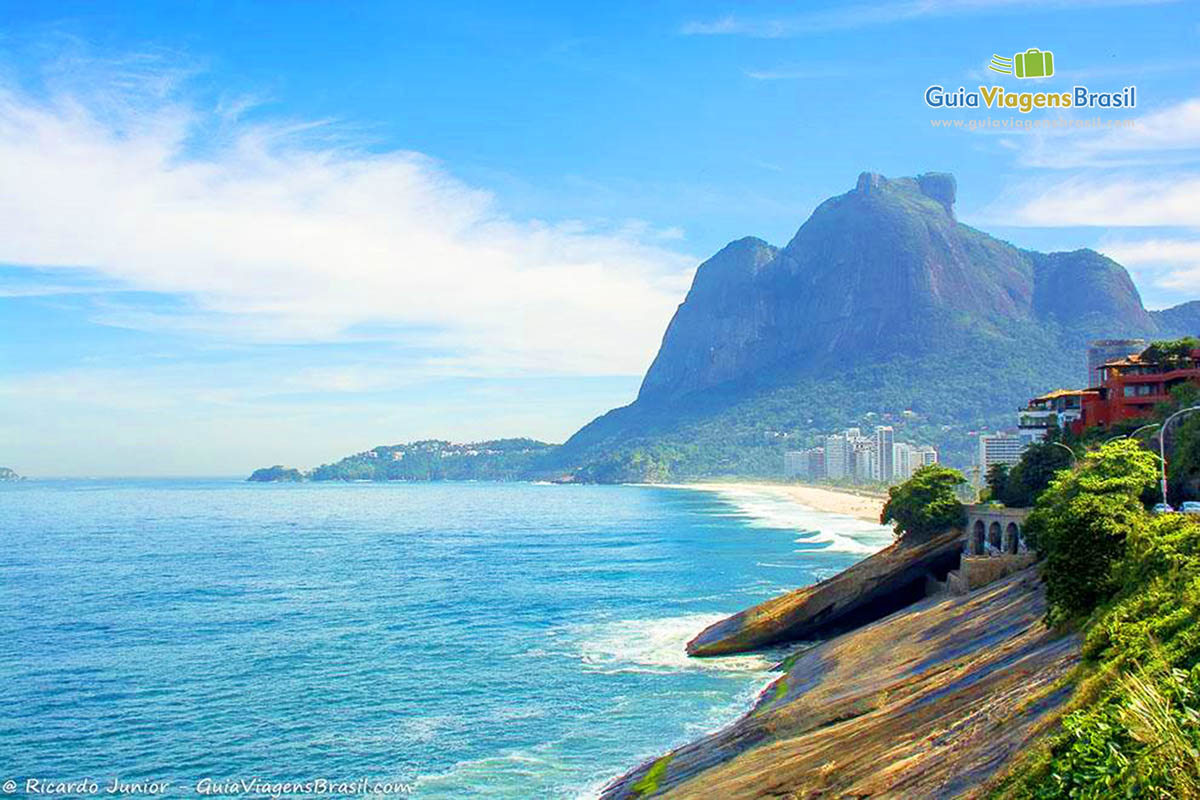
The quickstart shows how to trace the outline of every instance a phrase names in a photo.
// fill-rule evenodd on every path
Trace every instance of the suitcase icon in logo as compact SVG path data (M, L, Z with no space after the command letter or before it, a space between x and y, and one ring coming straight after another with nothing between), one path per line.
M1024 53L1017 53L1014 57L1015 74L1017 78L1027 78L1048 77L1054 74L1053 54L1049 51L1041 51L1036 48L1030 48Z

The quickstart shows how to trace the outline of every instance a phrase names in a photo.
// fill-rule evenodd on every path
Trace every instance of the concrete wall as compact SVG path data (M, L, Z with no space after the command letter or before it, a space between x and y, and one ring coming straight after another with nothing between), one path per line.
M966 591L974 590L1031 565L1036 560L1033 552L1028 551L1016 554L981 556L963 555L959 572L951 588Z

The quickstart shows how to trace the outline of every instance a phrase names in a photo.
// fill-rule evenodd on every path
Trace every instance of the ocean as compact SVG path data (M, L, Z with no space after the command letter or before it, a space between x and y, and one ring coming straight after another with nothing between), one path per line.
M26 781L94 781L102 794L114 780L157 783L158 797L212 795L240 780L269 792L281 783L366 782L411 798L572 798L593 796L608 778L739 717L770 679L777 653L704 660L687 659L683 645L707 624L767 597L832 575L891 540L888 529L849 518L810 511L762 491L518 484L255 484L223 480L52 480L0 485L0 780Z

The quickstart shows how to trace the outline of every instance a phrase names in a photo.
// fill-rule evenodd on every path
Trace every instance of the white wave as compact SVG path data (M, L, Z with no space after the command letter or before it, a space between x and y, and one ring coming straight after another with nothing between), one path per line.
M818 549L825 551L864 554L871 554L892 543L893 535L891 528L845 515L820 511L803 506L794 500L768 491L740 487L714 488L710 490L722 501L733 507L732 515L744 517L750 527L800 532L797 544L824 545Z
M761 655L738 656L696 659L686 655L686 643L706 627L723 618L727 615L698 613L662 618L620 620L575 626L572 631L577 643L579 657L587 669L611 673L622 672L646 672L665 673L702 670L745 673L766 673L773 662Z
M569 769L561 759L517 751L505 754L461 761L445 772L418 776L414 782L417 796L494 798L501 800L526 795L529 786L562 781L569 775Z

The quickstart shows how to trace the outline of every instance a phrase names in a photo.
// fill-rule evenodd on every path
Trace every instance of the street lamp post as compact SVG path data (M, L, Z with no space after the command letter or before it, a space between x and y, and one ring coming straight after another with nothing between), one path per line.
M1169 506L1167 495L1167 469L1165 455L1165 436L1169 426L1173 420L1180 416L1191 412L1200 411L1200 406L1192 406L1178 411L1171 415L1165 420L1160 429L1158 435L1160 446L1161 480L1162 503Z
M1118 435L1105 440L1106 443L1119 439L1128 438L1135 438L1141 431L1153 428L1160 427L1160 423L1152 423L1150 424L1141 426L1130 433Z
M1059 447L1067 451L1070 455L1072 459L1072 464L1077 463L1077 457L1075 453L1071 448L1064 444L1057 442L1049 442L1049 444Z

